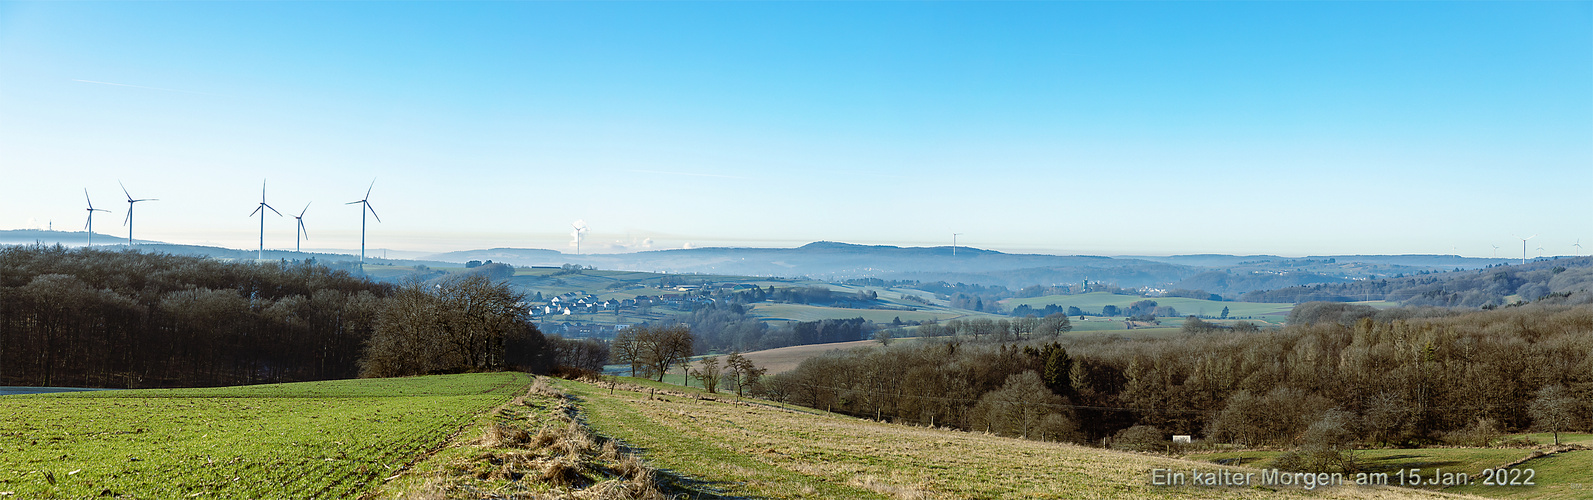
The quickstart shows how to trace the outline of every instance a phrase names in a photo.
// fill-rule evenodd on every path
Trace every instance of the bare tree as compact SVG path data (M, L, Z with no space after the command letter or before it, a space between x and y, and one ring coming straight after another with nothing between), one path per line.
M1553 384L1544 387L1537 392L1537 396L1531 401L1528 410L1536 426L1548 430L1554 434L1555 446L1560 444L1558 433L1563 430L1573 427L1578 423L1578 407L1580 403L1575 396L1562 385L1558 384Z
M704 389L711 393L715 393L720 378L723 374L723 367L720 365L718 356L708 356L699 360L697 369L693 377L698 379L702 382Z
M638 329L629 328L617 332L610 346L611 361L617 364L629 364L631 377L635 377L642 367L644 359L642 353L641 345L637 338Z
M641 358L642 364L647 365L656 376L658 381L662 381L665 374L671 367L687 362L693 351L693 338L688 327L683 324L665 327L648 326L636 327L635 339Z
M738 397L742 396L748 388L756 385L766 369L757 367L751 360L745 357L738 352L734 352L727 358L727 365L733 385Z
M402 286L390 305L383 310L371 341L361 374L368 376L391 376L475 370L500 370L507 365L506 346L511 343L544 349L540 334L529 322L523 295L510 289L506 282L494 282L484 274L465 274L435 283L413 281ZM536 342L524 342L525 338L536 338Z

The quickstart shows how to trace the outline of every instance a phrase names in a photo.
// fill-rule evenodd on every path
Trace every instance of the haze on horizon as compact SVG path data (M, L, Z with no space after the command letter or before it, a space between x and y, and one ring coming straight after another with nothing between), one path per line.
M1530 255L1583 255L1571 244L1593 236L1593 2L1054 2L1050 3L106 2L0 2L0 229L82 230L85 187L99 209L95 230L125 236L122 182L136 198L160 198L136 207L136 238L254 249L260 221L249 217L265 178L269 203L287 215L307 208L305 249L358 249L360 196L374 178L369 247L434 252L496 247L548 248L572 253L572 221L587 222L583 253L711 246L796 246L818 240L909 246L965 245L1002 251L1067 254L1442 254L1518 256L1528 234ZM292 249L294 218L267 219L266 248Z

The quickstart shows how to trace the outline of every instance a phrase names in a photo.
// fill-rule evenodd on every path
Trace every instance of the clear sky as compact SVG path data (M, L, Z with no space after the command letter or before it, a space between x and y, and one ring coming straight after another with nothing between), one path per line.
M0 0L0 230L40 226L77 230L84 224L83 188L109 213L95 218L98 231L125 234L122 181L137 198L137 238L253 249L260 223L248 217L268 179L268 201L284 213L307 209L308 249L358 248L359 199L374 178L370 247L435 251L511 246L570 250L572 220L590 226L582 251L693 246L792 246L815 240L919 246L958 243L1007 251L1074 254L1247 254L1440 253L1520 255L1520 236L1535 234L1531 254L1573 254L1578 238L1593 248L1593 2L16 2ZM267 220L266 247L293 248L293 218Z

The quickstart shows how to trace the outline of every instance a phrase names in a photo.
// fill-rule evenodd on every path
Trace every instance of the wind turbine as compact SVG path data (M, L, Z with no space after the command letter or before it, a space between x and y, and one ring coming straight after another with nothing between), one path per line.
M958 236L964 233L953 233L953 242L951 254L954 258L955 252L957 245L957 236Z
M279 211L268 205L265 199L265 182L263 179L262 186L262 197L259 205L250 215L251 218L257 213L261 214L260 231L260 244L257 256L257 260L263 260L263 248L264 212L267 209L281 217L282 215Z
M85 197L88 203L87 209L88 213L86 228L88 232L88 241L87 246L92 247L92 238L93 234L92 223L93 214L95 211L110 212L109 210L101 209L97 209L93 207L92 202L85 188Z
M1582 244L1581 246L1579 238L1572 246L1576 247L1578 249L1576 254L1580 255L1580 252L1582 248Z
M133 234L133 227L132 223L133 215L133 208L135 203L146 201L158 201L158 199L133 199L125 188L125 185L118 181L123 190L129 204L129 210L123 224L129 227L129 245L130 247L134 245Z
M1525 265L1526 263L1527 246L1526 241L1536 237L1539 234L1533 234L1535 235L1524 238L1520 238L1519 236L1512 235L1512 236L1522 240L1523 244L1523 251L1522 264Z
M576 249L576 254L580 255L580 244L589 230L589 229L583 218L572 222L572 239Z
M1497 258L1497 251L1500 247L1497 245L1492 245L1493 249L1494 249L1493 256L1495 258Z
M365 216L366 210L380 222L382 221L368 202L369 195L374 186L374 178L371 184L367 191L365 197L360 200L346 203L347 204L362 204L362 220L361 243L360 268L361 273L363 273L363 262L365 255L366 220Z
M302 219L310 203L307 203L305 208L301 212L300 214L294 217L297 221L295 253L300 252L300 236L302 233L303 239L307 239L307 236Z

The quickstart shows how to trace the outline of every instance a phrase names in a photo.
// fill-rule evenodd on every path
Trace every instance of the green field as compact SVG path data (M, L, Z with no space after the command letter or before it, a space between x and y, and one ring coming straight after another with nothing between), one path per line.
M1518 470L1531 469L1534 486L1485 486L1480 484L1451 488L1444 490L1490 497L1518 499L1582 499L1593 498L1593 453L1593 449L1559 453L1529 460L1513 467Z
M815 321L825 319L845 319L861 317L877 323L889 323L898 317L903 321L943 321L960 318L979 317L1001 318L998 316L969 311L929 310L910 311L875 309L855 309L797 304L769 303L753 304L749 313L766 320L807 321Z
M142 498L201 497L258 498L355 497L441 445L484 412L524 393L532 378L518 372L193 389L84 392L0 397L0 494L23 498L133 495Z
M1593 450L1580 450L1533 459L1512 467L1516 469L1533 469L1535 485L1503 486L1483 486L1483 470L1499 467L1529 457L1536 450L1513 448L1420 448L1416 449L1371 449L1356 452L1366 471L1392 474L1400 470L1422 469L1419 475L1425 479L1431 479L1435 470L1468 474L1472 484L1468 486L1429 487L1447 492L1458 492L1495 498L1552 499L1591 498L1586 488L1593 485L1593 480L1588 471L1593 471ZM1244 451L1239 452L1203 453L1189 455L1191 459L1234 465L1266 467L1281 451Z
M1179 297L1161 297L1149 298L1132 295L1119 295L1102 292L1093 292L1079 295L1057 295L1027 298L1010 299L1002 301L1002 306L1006 311L1024 304L1037 309L1053 304L1063 307L1073 306L1097 315L1105 305L1113 305L1124 308L1139 300L1154 300L1158 305L1174 307L1183 316L1191 315L1218 316L1224 307L1229 308L1229 318L1244 317L1275 323L1282 323L1293 308L1294 304L1214 301Z

